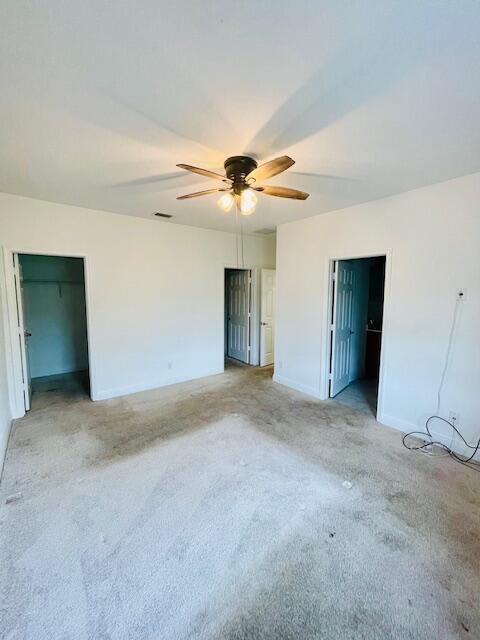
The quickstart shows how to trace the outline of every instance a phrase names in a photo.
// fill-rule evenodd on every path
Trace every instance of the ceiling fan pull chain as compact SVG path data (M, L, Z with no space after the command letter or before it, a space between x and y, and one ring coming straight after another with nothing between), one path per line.
M235 201L235 218L234 223L235 227L235 231L236 253L236 261L237 269L239 266L239 255L238 228L238 202L236 198Z
M243 224L243 217L241 217L240 220L241 240L241 252L242 264L242 268L245 268L244 253L244 243Z

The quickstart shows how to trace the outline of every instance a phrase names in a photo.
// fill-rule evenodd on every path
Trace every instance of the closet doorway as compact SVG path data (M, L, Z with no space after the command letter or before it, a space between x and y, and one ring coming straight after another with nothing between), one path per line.
M43 393L54 391L71 395L89 395L90 391L87 328L84 258L16 253L14 257L14 269L18 324L20 340L25 410L29 410L37 397Z

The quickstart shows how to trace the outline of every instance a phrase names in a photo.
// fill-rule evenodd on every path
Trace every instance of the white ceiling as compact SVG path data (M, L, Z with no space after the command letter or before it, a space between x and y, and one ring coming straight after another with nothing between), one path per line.
M476 0L295 0L200 0L17 1L0 4L0 191L149 218L155 210L174 215L173 222L233 230L233 216L220 213L213 196L177 203L176 195L217 186L214 182L178 170L175 163L189 163L219 171L226 156L247 152L263 161L284 153L292 156L298 164L270 182L310 191L309 201L299 202L260 196L256 214L243 221L250 232L480 170L480 3Z

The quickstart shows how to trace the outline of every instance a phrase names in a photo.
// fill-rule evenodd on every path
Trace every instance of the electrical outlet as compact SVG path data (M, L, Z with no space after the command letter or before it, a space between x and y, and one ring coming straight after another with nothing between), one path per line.
M459 417L459 413L454 411L450 411L449 416L449 422L455 426L458 427Z
M282 369L283 367L283 362L284 361L280 360L279 359L278 364L279 369Z
M167 366L170 371L173 367L173 362L171 361L169 361L167 365Z
M457 300L465 300L467 292L467 289L465 288L458 288L456 292L456 296Z

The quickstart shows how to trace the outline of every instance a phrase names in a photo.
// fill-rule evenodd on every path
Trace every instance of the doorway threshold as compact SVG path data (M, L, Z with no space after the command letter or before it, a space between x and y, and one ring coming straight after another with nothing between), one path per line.
M378 379L362 379L351 383L342 391L338 395L331 399L332 402L337 402L343 405L366 412L376 417L377 407Z

